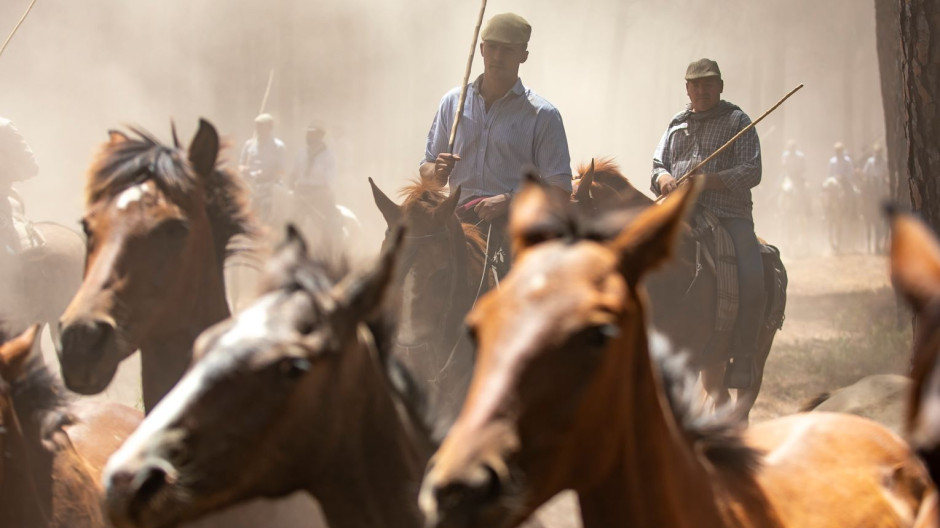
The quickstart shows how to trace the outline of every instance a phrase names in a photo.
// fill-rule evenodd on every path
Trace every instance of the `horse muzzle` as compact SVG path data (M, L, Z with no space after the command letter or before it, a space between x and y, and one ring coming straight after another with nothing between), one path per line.
M68 389L83 395L90 395L102 392L109 384L116 372L120 359L117 342L117 333L114 324L103 320L80 320L67 322L60 321L60 341L55 348L60 361L62 377Z
M148 459L136 467L119 469L115 471L107 471L104 477L105 493L105 505L108 517L116 528L155 528L172 525L172 520L165 518L175 510L168 502L171 488L177 480L178 471L168 462L161 459Z

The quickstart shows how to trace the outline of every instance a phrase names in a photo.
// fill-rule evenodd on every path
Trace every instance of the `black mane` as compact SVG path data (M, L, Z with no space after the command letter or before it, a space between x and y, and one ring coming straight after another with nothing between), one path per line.
M133 136L117 142L106 143L91 170L86 188L86 201L89 206L102 200L112 199L128 188L151 180L175 202L191 207L198 206L194 201L197 189L201 190L205 200L205 207L212 227L213 237L220 262L229 254L229 242L238 235L253 235L258 231L248 207L248 191L240 179L232 173L217 166L210 174L203 178L196 175L189 163L184 149L165 145L144 129L130 128Z

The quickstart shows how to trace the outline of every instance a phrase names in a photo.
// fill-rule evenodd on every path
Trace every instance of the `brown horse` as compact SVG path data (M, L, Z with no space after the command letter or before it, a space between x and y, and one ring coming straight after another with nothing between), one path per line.
M199 332L229 315L223 283L223 264L230 239L237 235L252 231L252 221L246 205L245 189L235 175L216 167L220 141L214 126L203 120L187 152L176 145L165 146L148 134L138 131L135 138L113 131L90 170L87 188L87 210L83 223L87 238L87 257L84 281L60 322L62 337L58 353L66 386L82 394L95 394L107 388L120 362L139 348L142 356L143 405L148 412L180 378L190 362L192 345Z
M472 369L473 346L465 337L463 319L481 292L492 288L496 281L490 272L484 275L485 241L476 226L460 222L455 214L460 195L460 189L447 196L440 187L425 181L415 183L402 189L403 203L399 206L384 194L370 178L374 200L390 228L400 224L407 226L402 262L386 305L398 318L394 341L393 354L412 372L427 395L429 413L438 419L432 426L435 438L442 438L456 417L464 398Z
M697 241L684 230L676 251L676 258L651 274L646 283L650 298L651 321L654 327L668 336L676 348L691 353L692 366L701 372L702 385L717 408L731 402L731 394L724 382L725 371L730 352L729 347L716 336L715 328L718 293L718 281L715 267L707 265ZM612 238L640 211L653 205L653 200L634 188L610 159L602 159L596 165L581 166L577 172L582 176L575 180L572 200L579 215L591 218L592 237ZM754 358L756 373L752 387L736 390L735 408L739 417L746 421L760 391L764 368L778 327L769 325L762 328Z
M684 188L661 206L648 209L610 242L573 238L537 242L572 220L549 204L546 191L531 184L519 194L511 212L511 234L520 252L509 276L475 306L466 320L477 342L477 360L470 392L459 419L429 465L419 500L432 526L511 527L560 490L573 489L578 493L584 527L776 527L911 526L930 491L929 478L903 440L873 422L852 416L820 413L796 415L756 425L741 434L719 422L702 422L702 417L673 410L681 396L670 369L661 369L649 352L642 278L667 257L697 188Z
M102 528L106 526L100 504L101 488L99 483L102 468L107 458L141 421L142 414L125 406L109 402L84 402L70 405L65 398L65 392L60 383L40 362L30 361L30 351L38 333L39 326L35 326L0 347L0 454L0 526L28 528Z
M105 477L109 515L117 527L166 527L253 497L276 497L303 489L320 500L330 527L417 527L423 524L416 505L417 487L431 447L392 383L406 378L388 376L388 367L401 375L402 369L386 363L380 323L366 324L375 316L393 272L401 232L389 239L377 267L359 274L349 274L311 259L301 236L293 229L270 263L265 278L266 292L238 315L207 330L197 342L198 362L111 460Z
M940 360L940 281L940 246L936 238L924 224L909 215L895 214L892 220L892 232L890 258L892 280L897 291L908 301L916 316L912 370L913 383L908 395L908 404L905 420L911 442L924 459L935 482L940 482Z

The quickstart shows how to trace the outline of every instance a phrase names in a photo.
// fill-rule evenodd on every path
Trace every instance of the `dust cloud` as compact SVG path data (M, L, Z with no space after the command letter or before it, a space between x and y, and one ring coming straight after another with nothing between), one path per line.
M367 247L376 248L385 228L369 195L366 177L373 176L390 194L417 171L427 130L442 94L461 81L479 3L426 0L280 0L269 2L238 0L40 0L0 61L0 115L13 119L35 150L41 166L41 176L20 186L31 220L55 220L74 227L81 214L84 171L107 129L126 124L141 125L167 140L171 118L188 138L201 115L213 121L232 146L225 158L233 162L251 131L271 70L275 77L267 109L278 119L276 133L286 141L293 160L308 122L322 123L340 164L339 202L351 207L369 229ZM754 118L799 82L807 87L759 127L763 147L765 180L761 193L772 196L785 140L794 138L806 154L811 184L820 185L834 141L843 141L855 157L883 135L872 3L844 0L775 2L670 0L659 2L615 0L572 2L497 0L489 2L488 15L513 10L532 22L531 56L521 70L522 81L558 106L565 121L574 165L596 156L614 156L639 189L647 189L651 154L667 123L687 102L682 78L687 62L705 56L718 60L725 78L724 98L739 105ZM26 8L27 0L0 2L0 26L5 35ZM773 222L765 213L773 200L757 198L758 229ZM482 70L482 60L475 58L474 77Z

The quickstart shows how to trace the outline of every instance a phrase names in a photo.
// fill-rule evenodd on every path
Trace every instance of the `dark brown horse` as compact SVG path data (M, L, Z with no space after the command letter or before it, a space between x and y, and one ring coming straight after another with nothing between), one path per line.
M676 250L676 258L650 275L646 285L650 296L651 321L654 327L668 336L678 350L691 352L692 366L700 371L703 386L716 406L722 406L731 401L731 393L723 382L730 350L727 344L716 338L715 321L717 308L718 284L716 270L703 255L701 247L685 229ZM591 219L597 237L608 238L615 236L624 224L634 217L637 212L653 205L653 200L634 188L610 159L603 159L596 165L579 167L580 178L575 180L573 198L577 211ZM764 369L777 329L773 326L765 326L759 335L758 348L754 356L756 371L754 382L750 388L736 390L735 408L740 417L746 421L760 391Z
M467 402L445 442L432 459L419 500L433 527L512 527L555 494L567 488L578 492L584 527L772 528L777 527L828 528L849 526L912 527L932 485L909 447L898 437L873 422L852 416L818 413L795 415L753 426L741 434L722 422L703 423L697 414L677 411L684 391L669 368L661 368L649 352L642 278L668 256L685 214L693 203L694 187L680 190L662 206L649 208L610 242L571 237L545 240L547 234L565 231L572 218L549 204L546 190L530 184L516 199L511 214L511 234L519 251L512 271L499 287L480 300L467 318L477 344L477 362Z
M246 205L246 192L238 178L216 166L220 142L214 126L203 120L187 152L175 144L168 147L142 131L132 137L113 131L91 168L87 185L87 210L83 222L87 238L87 258L84 281L60 322L62 337L58 353L66 386L82 394L95 394L107 388L120 362L136 350L141 349L144 407L149 411L180 378L190 362L192 343L202 330L228 316L223 280L223 264L229 242L234 236L252 231L251 218Z
M479 295L496 284L492 273L484 273L485 239L475 226L460 222L455 214L460 195L460 189L447 196L440 187L428 182L417 182L404 188L401 193L404 198L401 205L394 204L370 179L374 200L390 228L400 224L407 227L402 261L386 304L397 317L393 353L414 375L417 381L427 394L429 413L438 419L433 426L435 438L442 438L456 417L465 395L472 367L473 346L465 337L463 319Z
M196 345L199 360L109 463L106 479L108 513L117 527L162 528L253 497L277 497L302 489L319 499L331 527L419 527L423 522L416 505L417 487L431 447L392 382L406 380L387 371L404 372L386 362L380 323L366 324L377 313L391 276L400 236L389 240L377 267L359 274L349 274L311 259L301 236L293 230L267 267L265 293L238 315L207 330Z
M61 384L41 363L30 360L30 352L38 332L38 326L34 326L18 337L0 346L0 480L0 526L14 528L104 528L106 524L100 505L101 492L100 481L101 470L107 458L141 421L142 414L123 405L107 402L83 402L79 404L68 404Z

